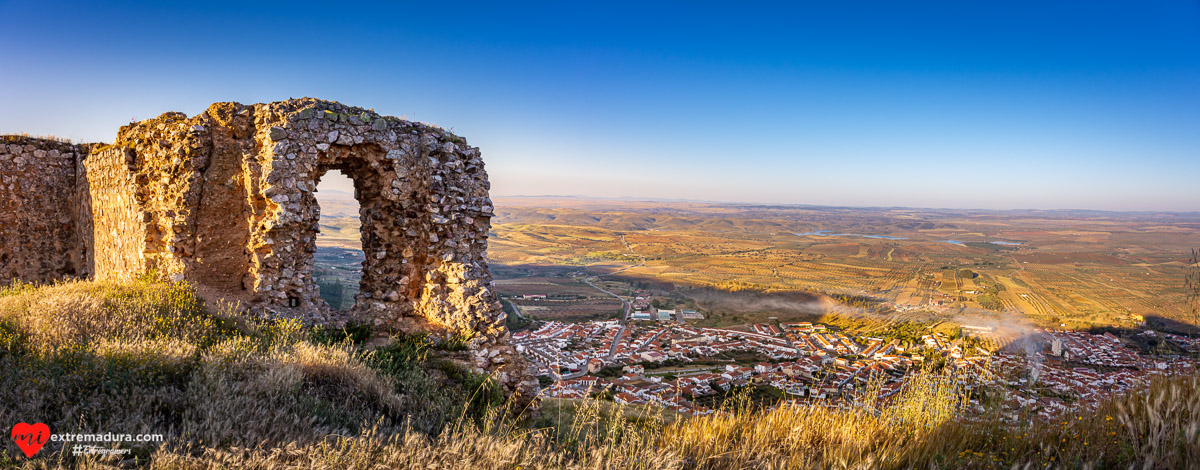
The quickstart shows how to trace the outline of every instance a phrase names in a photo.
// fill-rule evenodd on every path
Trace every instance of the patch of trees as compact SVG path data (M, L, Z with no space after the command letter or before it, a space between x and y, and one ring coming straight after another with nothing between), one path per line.
M981 295L977 297L977 302L984 308L989 310L1000 311L1004 309L1003 303L997 298L992 295Z
M507 328L511 331L520 331L531 327L534 322L531 318L523 318L517 315L512 304L505 300L501 299L502 310L507 314L505 322Z
M896 339L907 345L918 344L921 342L921 336L927 334L927 325L919 323L908 322L904 322L893 325L879 335L880 336L887 339Z
M336 278L318 278L317 281L319 289L319 296L329 304L331 308L340 310L348 307L347 302L353 303L353 298L347 295L347 290L345 285Z
M835 300L840 303L847 306L868 310L877 311L881 310L881 301L878 299L873 297L860 295L842 294L837 294L830 296Z
M614 378L621 377L623 374L622 368L619 366L608 366L601 369L595 373L595 376L603 378Z

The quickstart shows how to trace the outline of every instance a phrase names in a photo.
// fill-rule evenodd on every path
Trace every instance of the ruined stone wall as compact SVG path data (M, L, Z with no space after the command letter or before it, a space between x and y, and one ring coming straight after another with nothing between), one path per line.
M85 165L92 194L106 193L105 202L94 202L95 271L104 277L152 272L218 289L245 291L256 307L269 311L322 319L331 312L320 296L313 274L313 256L320 212L314 193L320 179L328 170L339 169L354 180L361 207L364 261L362 286L354 312L379 324L404 328L431 327L466 333L493 333L502 320L484 255L492 210L479 149L468 147L463 139L438 128L319 100L297 100L248 106L220 102L192 119L175 112L122 128L114 144L98 149Z
M19 280L30 282L41 282L74 277L85 274L83 249L75 227L75 201L76 171L78 163L87 152L87 147L53 140L14 136L2 136L0 140L0 286Z
M112 145L96 145L80 164L78 154L39 158L33 164L51 171L20 188L21 208L63 214L50 225L19 228L12 232L40 245L3 244L24 250L16 262L0 262L0 267L21 267L11 275L28 279L32 269L40 270L34 280L44 279L47 271L76 276L91 273L98 279L125 279L151 273L170 279L190 281L208 293L240 301L262 314L300 317L316 324L345 319L372 322L383 330L422 331L469 338L474 355L464 358L478 368L493 370L510 391L525 394L536 387L515 350L508 345L503 312L496 296L485 255L493 208L488 195L489 185L479 149L468 146L464 139L442 129L328 101L299 99L265 104L217 103L194 117L173 113L122 127ZM320 214L314 191L325 172L337 169L353 179L362 222L363 276L354 308L347 312L333 311L320 296L313 269ZM48 253L72 253L43 265L31 265L34 255ZM56 196L30 199L27 195L45 188L60 188ZM0 216L26 213L0 206ZM8 168L0 159L0 176Z
M138 199L138 187L132 172L128 171L128 167L133 165L132 156L120 149L107 149L90 155L83 163L83 178L78 182L84 186L78 193L79 197L87 199L90 213L78 219L80 223L79 232L86 235L87 263L96 280L129 280L145 271L144 255L146 234L142 204Z

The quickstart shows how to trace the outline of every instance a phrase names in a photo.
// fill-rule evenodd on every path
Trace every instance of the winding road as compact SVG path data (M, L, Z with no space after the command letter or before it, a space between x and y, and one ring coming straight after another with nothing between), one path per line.
M623 235L621 235L621 241L630 253L640 258L640 262L635 265L626 266L611 273L585 277L584 282L590 286L606 294L622 301L623 305L623 312L621 320L620 318L621 328L613 340L609 353L606 358L607 361L612 361L618 346L625 333L632 305L631 301L593 283L594 280L598 280L602 276L618 274L632 268L644 266L646 261L645 257L633 251Z

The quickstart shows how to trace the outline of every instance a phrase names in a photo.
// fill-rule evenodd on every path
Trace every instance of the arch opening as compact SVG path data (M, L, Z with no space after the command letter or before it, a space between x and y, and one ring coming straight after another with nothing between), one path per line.
M421 276L426 250L419 245L429 242L423 235L429 228L412 226L418 207L400 197L402 191L411 197L416 189L401 183L394 165L384 165L386 152L378 144L334 145L320 152L309 174L315 190L301 197L303 204L317 209L303 212L308 215L297 227L306 249L293 254L288 263L296 267L293 272L302 277L297 294L304 299L302 304L348 313L345 317L395 322L414 313L422 296L425 279ZM341 249L321 249L317 241L323 234L337 236L337 243L322 239L320 245ZM321 207L319 199L334 196L341 200ZM326 181L336 189L320 191Z
M332 169L319 176L315 194L319 213L319 227L316 239L316 251L314 257L314 278L318 285L321 298L334 310L351 310L361 287L364 254L361 236L363 223L360 218L361 204L355 194L354 181L341 170Z

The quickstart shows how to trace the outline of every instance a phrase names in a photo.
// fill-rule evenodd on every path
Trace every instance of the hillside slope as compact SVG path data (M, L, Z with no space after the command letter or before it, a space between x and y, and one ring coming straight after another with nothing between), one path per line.
M882 409L868 404L851 409L783 406L770 411L754 410L737 399L716 415L679 420L602 401L548 401L542 417L517 423L498 412L499 398L486 378L469 375L453 364L454 344L435 344L422 337L395 338L379 349L363 347L371 332L355 326L341 330L303 329L295 321L248 319L229 306L205 306L190 286L146 280L128 284L76 282L44 287L18 286L0 290L0 423L43 422L55 433L162 433L165 444L102 444L133 451L127 455L74 457L68 446L52 442L29 460L8 440L0 464L25 468L63 467L234 468L636 468L1079 468L1094 467L1195 468L1200 465L1200 378L1156 382L1150 389L1115 400L1096 414L1052 423L1003 424L985 414L967 422L955 413L963 398L951 375L925 373ZM875 404L878 390L863 390L861 403Z

